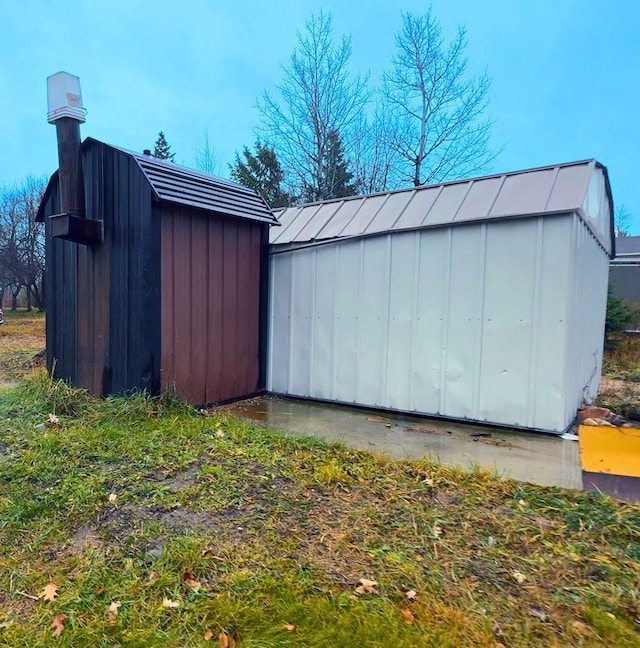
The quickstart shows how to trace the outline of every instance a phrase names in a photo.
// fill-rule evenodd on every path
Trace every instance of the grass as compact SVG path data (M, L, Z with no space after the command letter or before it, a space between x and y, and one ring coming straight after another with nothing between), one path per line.
M204 416L178 402L135 395L127 399L96 399L36 372L0 396L0 646L176 647L181 646L329 646L536 647L541 646L640 647L640 507L620 504L607 497L503 481L481 470L467 473L425 462L398 461L317 441L290 437L224 416ZM37 597L50 582L59 588L53 601ZM362 578L378 582L372 591L356 592ZM54 638L52 622L66 614L60 638Z
M613 379L618 379L627 381L640 382L640 335L619 334L615 340L613 348L605 350L603 361L603 374L607 377Z
M5 323L0 326L0 365L1 371L0 384L14 384L33 369L33 356L44 349L44 333L45 319L43 313L27 312L25 308L14 311L5 308L4 313Z

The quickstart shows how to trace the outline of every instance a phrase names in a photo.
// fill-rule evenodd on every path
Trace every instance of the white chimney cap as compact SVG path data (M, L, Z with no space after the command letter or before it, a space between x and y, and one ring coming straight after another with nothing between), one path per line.
M79 77L64 72L59 72L47 78L48 118L48 123L55 123L55 121L63 117L70 117L77 120L81 123L85 123L85 109L83 108Z

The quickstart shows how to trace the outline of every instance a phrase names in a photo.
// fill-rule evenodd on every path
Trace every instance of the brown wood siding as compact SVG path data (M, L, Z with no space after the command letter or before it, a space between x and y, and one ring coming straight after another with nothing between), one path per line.
M161 247L162 256L161 279L161 372L162 390L174 386L178 396L194 404L213 403L253 394L257 391L260 371L259 330L261 227L258 223L201 213L197 210L167 204L162 206Z

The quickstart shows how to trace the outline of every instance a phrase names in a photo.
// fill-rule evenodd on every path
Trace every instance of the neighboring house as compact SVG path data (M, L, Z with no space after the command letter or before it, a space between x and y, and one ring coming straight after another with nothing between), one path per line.
M571 424L581 403L597 395L601 369L609 262L613 252L612 201L606 169L593 160L367 196L362 196L288 208L278 214L283 227L271 231L271 283L268 388L274 393L561 433Z
M613 293L617 297L640 306L640 236L626 236L624 237L616 237L615 255L610 264L610 281ZM640 321L631 330L640 332Z

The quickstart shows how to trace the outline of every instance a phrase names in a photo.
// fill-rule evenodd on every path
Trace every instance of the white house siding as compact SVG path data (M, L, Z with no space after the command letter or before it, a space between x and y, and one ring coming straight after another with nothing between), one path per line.
M600 363L603 311L606 292L607 255L577 216L568 214L391 233L338 241L272 254L268 388L275 393L560 432L570 425L595 362ZM598 386L594 377L589 394Z

